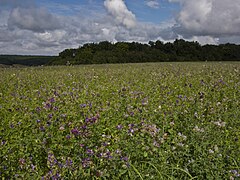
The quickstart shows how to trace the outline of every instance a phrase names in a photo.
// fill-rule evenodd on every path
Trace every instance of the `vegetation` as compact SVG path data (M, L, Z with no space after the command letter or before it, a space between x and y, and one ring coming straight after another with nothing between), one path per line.
M240 118L240 76L240 63L198 63L156 63L101 65L39 67L0 69L0 176L4 179L161 179L235 179L240 178L240 158L239 154L240 140L239 122Z
M114 44L110 42L105 41L98 43L92 43L84 44L83 46L76 49L67 49L60 53L59 56L50 62L49 63L50 65L81 64L95 64L118 63L128 63L151 62L156 62L189 61L240 61L240 45L231 44L211 45L206 45L202 46L197 42L190 42L180 39L181 40L176 40L172 43L169 42L164 44L163 42L159 41L154 42L150 41L149 44L143 44L135 42L118 42Z
M55 58L54 56L32 56L14 55L0 55L0 64L5 65L20 65L31 66L35 66L47 64L47 63Z

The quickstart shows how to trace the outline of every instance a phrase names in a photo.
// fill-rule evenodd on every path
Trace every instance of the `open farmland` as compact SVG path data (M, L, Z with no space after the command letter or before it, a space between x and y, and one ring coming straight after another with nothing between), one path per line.
M240 130L240 63L229 63L162 63L99 65L19 68L0 69L0 176L6 179L127 179L236 179L240 177Z

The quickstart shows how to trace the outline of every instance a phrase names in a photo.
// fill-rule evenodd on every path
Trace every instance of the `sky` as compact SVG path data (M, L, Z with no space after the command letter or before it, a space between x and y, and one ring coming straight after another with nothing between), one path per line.
M65 49L70 48L77 48L85 43L105 41L116 42L120 41L148 43L150 41L160 40L164 42L172 42L176 39L184 39L190 41L197 41L203 44L214 44L231 43L240 44L240 0L48 0L0 0L0 54L44 55L56 55Z

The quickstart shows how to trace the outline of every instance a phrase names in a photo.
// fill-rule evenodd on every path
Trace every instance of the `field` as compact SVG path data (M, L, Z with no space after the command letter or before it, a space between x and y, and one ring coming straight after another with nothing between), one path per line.
M0 178L5 179L125 179L236 179L240 178L240 89L240 63L206 63L157 63L73 66L39 67L0 69Z

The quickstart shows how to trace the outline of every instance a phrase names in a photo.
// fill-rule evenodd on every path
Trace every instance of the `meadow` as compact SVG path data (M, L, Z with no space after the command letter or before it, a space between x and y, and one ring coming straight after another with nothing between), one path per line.
M68 66L13 68L0 68L0 178L5 179L228 179L232 180L240 178L240 77L240 62L214 63L206 62L196 63L160 63Z

